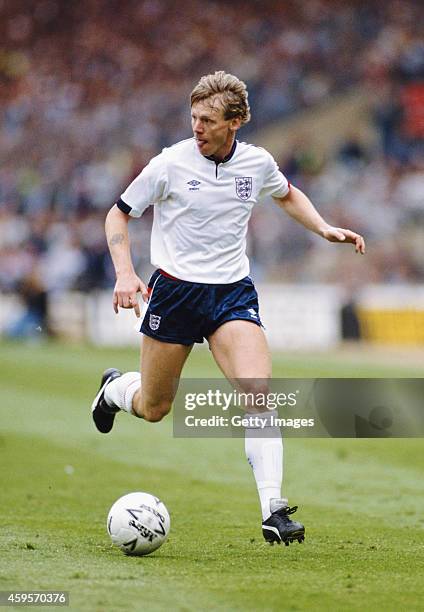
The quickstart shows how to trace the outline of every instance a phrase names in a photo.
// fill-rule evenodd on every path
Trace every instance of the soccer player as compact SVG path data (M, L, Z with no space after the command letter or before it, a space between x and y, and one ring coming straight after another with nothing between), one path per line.
M140 317L138 292L148 305L139 329L144 334L141 352L141 372L122 372L112 367L103 374L99 390L92 405L92 415L97 429L103 433L110 432L118 411L124 411L150 422L157 422L169 413L176 391L176 383L194 343L200 343L206 338L213 356L225 376L231 381L244 380L244 391L256 393L263 390L263 382L271 378L271 357L260 320L257 294L249 273L249 263L245 252L247 227L253 206L266 196L272 196L277 205L308 229L332 242L352 243L359 254L366 252L363 238L352 231L331 226L323 220L308 198L284 177L273 158L265 149L236 141L237 130L251 119L245 83L232 75L219 71L202 77L191 93L191 118L193 137L166 148L149 163L129 186L109 212L106 219L106 235L116 274L113 302L115 313L119 308L132 309ZM270 421L262 431L246 428L245 451L256 481L261 506L263 537L270 542L287 543L304 538L304 525L289 518L298 507L289 508L287 499L281 495L283 449L281 431ZM132 264L127 222L133 217L140 217L150 204L154 204L154 217L151 241L151 261L156 268L147 287L137 275Z

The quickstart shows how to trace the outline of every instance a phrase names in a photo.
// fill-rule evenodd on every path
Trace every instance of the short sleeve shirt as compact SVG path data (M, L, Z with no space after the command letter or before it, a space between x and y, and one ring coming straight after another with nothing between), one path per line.
M123 193L118 203L121 210L134 217L139 217L149 205L154 205L154 217L151 241L151 260L153 265L180 279L193 282L222 284L236 282L249 274L249 263L246 253L246 238L249 220L254 205L266 196L283 197L289 192L290 186L271 155L263 148L235 141L231 152L220 164L198 152L196 141L192 138L165 149L148 164Z

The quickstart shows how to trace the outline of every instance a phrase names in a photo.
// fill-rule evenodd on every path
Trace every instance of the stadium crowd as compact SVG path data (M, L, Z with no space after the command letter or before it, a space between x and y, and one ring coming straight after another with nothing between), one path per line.
M289 156L277 161L290 180L308 193L331 223L354 228L365 235L373 251L361 281L424 281L424 243L418 227L424 216L422 168L424 45L418 30L423 21L423 9L419 2L398 0L357 2L316 0L306 2L189 0L121 0L70 2L55 0L0 2L0 160L0 290L37 294L70 289L87 290L111 286L114 280L103 232L104 213L146 162L164 146L190 136L188 94L201 74L223 68L247 81L254 120L240 135L247 140L264 124L323 102L355 85L372 86L377 93L372 117L381 134L380 145L370 151L354 139L345 142L333 158L324 160L308 149L308 142L300 143ZM323 242L293 224L276 207L259 206L252 217L249 250L257 279L305 281L354 278L359 269L341 254L336 259ZM132 224L133 241L143 245L143 259L138 262L140 269L148 271L148 245L152 211L147 211L140 222Z

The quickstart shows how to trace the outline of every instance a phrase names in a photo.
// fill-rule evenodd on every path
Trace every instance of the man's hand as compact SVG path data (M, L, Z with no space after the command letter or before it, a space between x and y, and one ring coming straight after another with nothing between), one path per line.
M143 299L146 303L148 300L148 292L146 286L136 274L127 275L118 277L115 286L113 296L113 305L114 311L118 314L119 307L127 309L133 308L137 317L140 317L140 308L137 297L137 293L141 293Z
M282 198L274 198L277 204L289 214L294 219L303 225L308 229L318 234L331 242L342 242L355 244L355 252L365 254L365 243L363 237L356 233L350 230L330 226L319 214L307 196L303 192L292 185L287 195Z
M360 235L348 229L338 228L329 226L321 231L321 235L326 239L331 242L338 242L351 243L355 245L355 251L358 253L365 254L365 243L364 238Z

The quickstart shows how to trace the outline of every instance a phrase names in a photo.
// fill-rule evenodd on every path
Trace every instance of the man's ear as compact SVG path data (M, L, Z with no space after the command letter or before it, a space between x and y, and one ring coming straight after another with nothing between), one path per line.
M236 132L241 126L241 121L240 117L236 117L232 119L231 118L230 125L230 127L229 125L231 131Z

